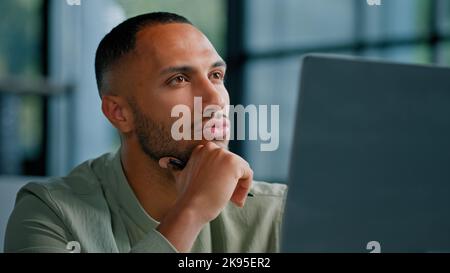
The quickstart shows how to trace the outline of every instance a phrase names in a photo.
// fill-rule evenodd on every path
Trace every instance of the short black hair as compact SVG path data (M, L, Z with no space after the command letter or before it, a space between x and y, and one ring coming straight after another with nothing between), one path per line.
M178 23L192 24L189 20L184 17L177 14L166 12L153 12L140 15L130 18L113 28L101 41L97 49L95 59L95 70L97 85L100 97L102 97L104 89L104 75L112 65L122 57L133 50L136 44L136 34L145 27L153 25L163 24Z

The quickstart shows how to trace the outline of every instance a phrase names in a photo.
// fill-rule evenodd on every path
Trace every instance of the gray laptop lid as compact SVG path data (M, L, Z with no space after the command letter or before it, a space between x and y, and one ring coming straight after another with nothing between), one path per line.
M316 55L305 56L302 63L301 84L293 148L290 166L288 198L284 224L282 251L295 252L367 252L371 250L385 252L450 252L450 69L435 67L395 64L351 58Z

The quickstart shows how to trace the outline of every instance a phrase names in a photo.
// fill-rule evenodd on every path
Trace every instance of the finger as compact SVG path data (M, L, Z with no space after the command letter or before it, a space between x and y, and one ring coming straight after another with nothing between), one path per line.
M210 142L209 142L203 145L198 145L192 153L189 161L199 162L203 162L205 158L206 157L212 153L213 151L223 149L214 143Z
M235 189L232 196L230 200L238 206L243 207L247 198L249 191L250 191L253 180L253 171L245 161L245 163L243 167L243 176L239 179Z
M249 189L243 187L237 186L234 191L232 196L230 200L232 202L239 207L243 207L245 204L249 190Z
M205 145L198 145L193 149L189 158L187 162L177 162L177 160L173 161L174 160L169 160L168 163L172 163L176 168L178 165L178 169L183 169L186 167L192 166L196 162L201 158L201 152L204 146Z
M191 154L191 158L194 157L196 157L202 149L204 146L205 145L200 145L196 146L193 150Z

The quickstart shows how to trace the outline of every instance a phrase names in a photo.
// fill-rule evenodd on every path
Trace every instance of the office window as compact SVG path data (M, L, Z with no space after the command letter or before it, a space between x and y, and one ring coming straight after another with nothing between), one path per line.
M43 15L44 5L44 0L16 1L9 0L0 2L0 31L2 35L0 42L0 163L0 174L16 175L20 174L37 175L43 174L44 137L45 117L45 99L35 94L17 94L17 87L10 83L20 81L25 83L42 76L45 72L45 59Z
M150 1L146 0L116 0L124 9L127 16L129 17L148 12L163 11L176 13L184 16L205 33L215 47L222 56L225 52L226 14L226 0L191 0L187 1L183 0L154 0Z
M450 41L448 42L444 42L440 43L438 47L439 53L439 63L442 65L450 66Z
M383 8L379 8L359 3L359 4L363 10L363 22L359 22L364 26L361 33L364 39L370 41L378 41L388 39L396 39L394 40L408 39L420 37L426 37L430 32L429 26L431 3L429 0L396 0L392 1L382 1Z
M260 141L246 141L236 147L236 151L249 161L255 172L255 178L273 181L285 181L287 176L298 92L300 65L300 56L309 52L323 52L340 53L412 63L433 63L450 64L450 2L445 0L382 0L382 7L368 6L365 0L245 0L241 5L244 10L239 20L245 23L240 52L234 52L236 66L229 69L243 67L241 83L235 85L243 87L235 91L230 90L238 100L233 103L252 104L280 104L280 148L274 152L260 152ZM240 31L230 29L231 37ZM234 0L232 6L239 6Z
M355 19L353 5L353 0L323 0L319 1L315 0L267 0L263 1L257 0L248 0L245 5L246 13L245 23L246 35L245 44L247 49L251 52L261 52L319 45L348 43L354 40L354 35L353 30L355 23Z
M95 54L100 41L112 28L124 20L124 14L122 8L113 0L81 1L81 5L68 5L66 1L54 0L48 1L49 5L48 11L50 19L49 34L49 76L52 84L56 85L60 91L49 98L47 175L54 176L60 176L65 175L76 166L88 159L95 158L108 151L114 151L117 146L117 134L114 128L102 113L100 100L95 79L95 71L94 66Z
M244 142L244 154L248 159L252 160L251 164L255 171L257 178L264 178L265 180L276 181L280 179L288 170L288 159L290 146L285 143L291 143L294 130L291 124L291 120L295 115L296 102L299 88L297 79L300 73L300 67L298 64L300 60L299 56L288 57L264 60L253 60L248 62L245 67L245 83L244 88L247 92L244 97L245 105L249 104L260 105L280 105L279 142L279 148L273 152L259 152L261 141L248 140ZM280 158L285 162L273 163ZM275 129L271 123L269 128ZM267 120L271 120L268 116Z
M43 3L39 0L21 1L13 1L9 0L0 2L0 30L3 36L0 42L0 73L2 76L9 75L34 76L42 74L42 58L41 54L42 46L42 16L41 12Z
M450 35L450 1L446 0L438 0L437 6L438 10L438 25L439 33L442 35Z
M397 46L386 49L383 57L392 61L405 62L411 62L411 61L419 63L432 63L432 51L430 47L426 44L416 44L418 45Z

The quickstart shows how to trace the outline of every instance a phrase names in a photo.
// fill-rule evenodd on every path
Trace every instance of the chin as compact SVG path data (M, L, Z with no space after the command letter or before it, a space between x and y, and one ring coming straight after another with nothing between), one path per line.
M229 141L227 140L212 140L212 142L213 142L217 145L221 147L221 148L228 149L228 145Z
M209 142L212 142L222 148L227 149L228 149L229 140L210 140L212 141L207 140L203 140L199 142L201 143L196 144L198 145L200 144L204 145Z

